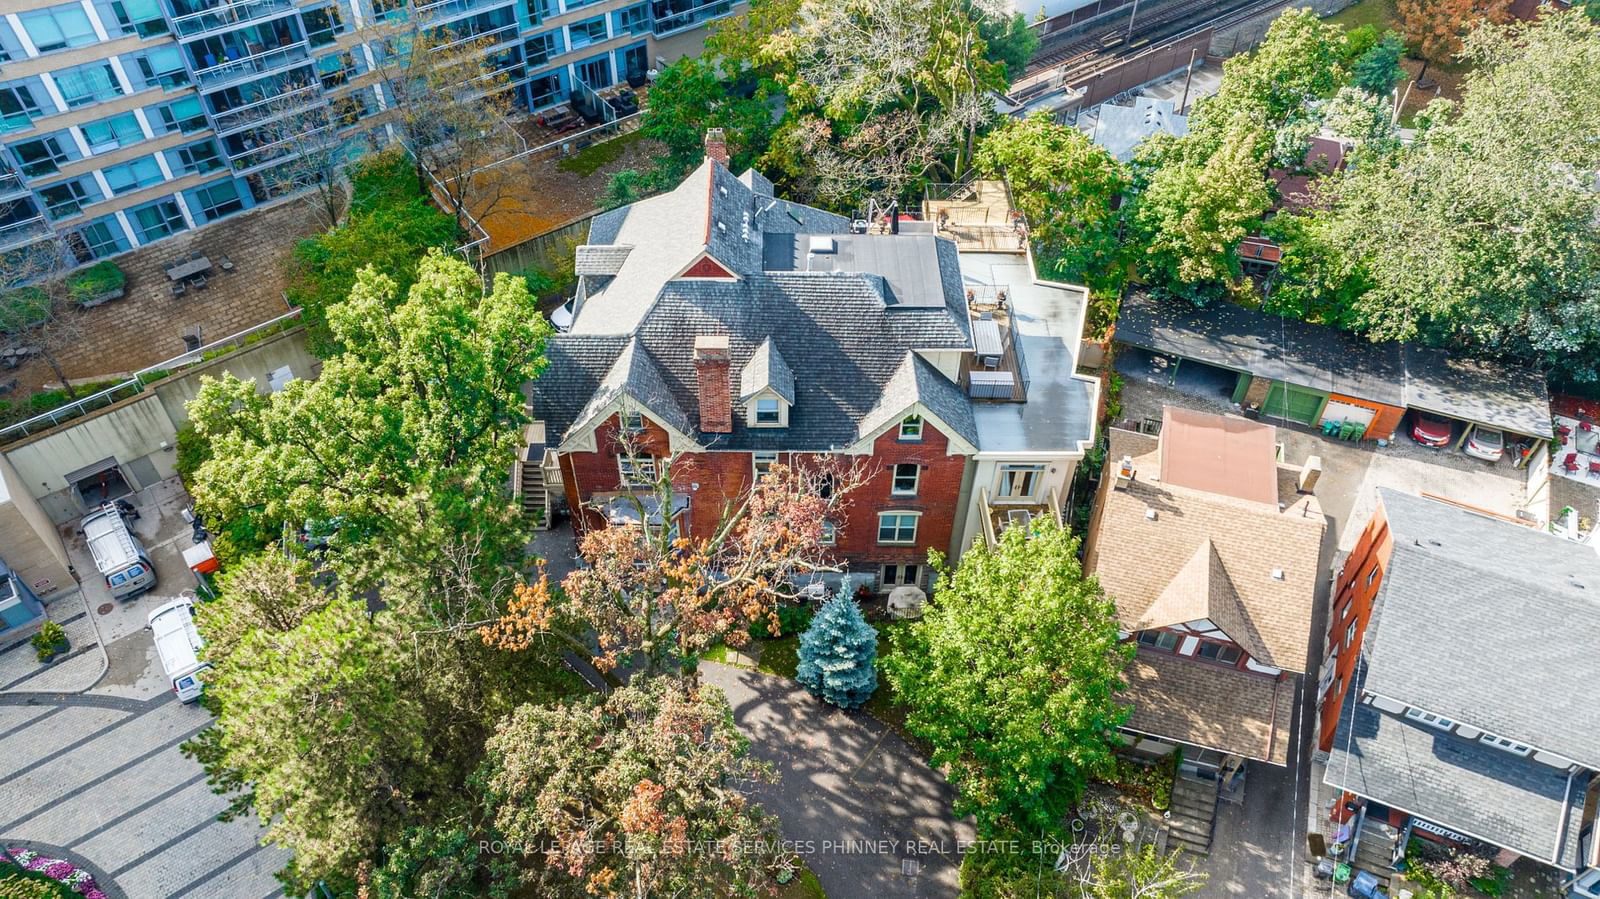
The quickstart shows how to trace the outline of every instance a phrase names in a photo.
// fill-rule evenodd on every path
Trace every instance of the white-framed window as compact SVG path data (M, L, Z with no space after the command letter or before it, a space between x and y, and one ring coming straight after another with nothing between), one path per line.
M917 494L921 466L917 463L898 463L893 466L892 489L892 494L898 496L913 496Z
M782 417L780 405L780 400L774 397L761 397L755 401L755 425L760 426L772 426L781 425Z
M1369 571L1365 580L1365 586L1370 589L1379 571L1379 568L1375 563L1373 568Z
M1203 659L1229 665L1236 665L1242 657L1242 652L1238 647L1233 645L1209 641L1201 641L1196 654Z
M1439 729L1447 731L1453 729L1456 723L1452 720L1411 706L1404 713L1406 717Z
M878 544L910 544L915 542L916 538L918 519L921 513L909 512L883 512L878 514Z
M621 412L621 419L622 429L627 432L634 433L642 432L644 429L644 419L642 413L638 412Z
M923 429L923 418L919 415L910 415L903 419L899 426L898 439L902 441L921 441Z
M1484 732L1478 737L1481 743L1488 744L1507 752L1520 756L1526 756L1532 752L1532 747L1495 734Z
M1041 464L1007 464L1000 467L1000 478L997 490L997 497L1005 499L1032 499L1036 497L1041 484L1045 466Z
M837 541L837 525L833 522L825 519L822 523L822 532L819 541L822 545L835 545Z
M1357 631L1357 626L1356 622L1352 620L1347 627L1344 643L1345 648L1349 649L1352 645Z
M880 583L882 587L889 588L900 586L920 586L921 566L914 564L887 564L880 567Z
M752 453L754 475L758 481L770 472L771 468L778 463L778 451L756 451Z
M624 485L634 487L655 485L658 469L656 460L651 457L630 457L626 455L618 456L619 474Z
M1172 631L1158 630L1148 630L1138 633L1137 642L1142 646L1168 652L1174 652L1178 644L1178 635Z

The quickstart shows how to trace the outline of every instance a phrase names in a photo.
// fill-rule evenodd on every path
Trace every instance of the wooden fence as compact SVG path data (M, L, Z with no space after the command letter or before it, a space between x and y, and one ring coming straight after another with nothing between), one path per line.
M591 221L600 212L596 210L584 214L547 231L507 248L485 256L483 262L487 274L491 277L496 273L503 272L515 274L523 272L530 268L550 268L553 261L559 257L570 253L574 245L584 243L587 239Z

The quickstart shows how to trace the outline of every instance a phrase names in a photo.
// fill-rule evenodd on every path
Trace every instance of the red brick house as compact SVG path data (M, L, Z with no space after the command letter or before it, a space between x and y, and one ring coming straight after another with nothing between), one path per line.
M904 583L928 587L927 551L957 555L970 543L1033 515L1059 516L1064 487L1091 440L1098 383L1074 373L1084 291L1035 279L1026 252L961 254L952 241L910 222L897 234L853 233L849 219L774 197L771 183L754 171L735 177L715 155L671 192L596 216L587 244L576 248L578 287L570 306L571 326L547 344L548 367L532 385L529 464L559 494L579 530L637 518L642 487L669 458L673 520L690 535L707 535L767 466L826 455L864 461L870 476L833 528L835 553L855 578L887 589ZM972 296L1007 296L1000 312L973 311ZM646 513L658 521L657 500L649 499Z

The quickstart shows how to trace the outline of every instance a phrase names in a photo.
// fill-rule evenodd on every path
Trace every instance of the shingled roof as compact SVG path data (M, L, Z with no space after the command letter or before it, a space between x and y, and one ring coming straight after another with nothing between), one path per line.
M1125 455L1132 456L1137 475L1130 484L1103 490L1086 555L1092 572L1115 603L1125 630L1156 626L1144 622L1200 609L1201 601L1188 593L1203 591L1205 609L1220 613L1211 620L1262 664L1301 673L1306 670L1311 621L1325 521L1314 496L1296 494L1293 468L1278 467L1280 507L1161 481L1159 444L1153 437L1112 428L1107 458L1112 466Z
M1451 719L1579 762L1590 768L1600 768L1600 705L1591 693L1574 685L1600 683L1600 559L1592 547L1574 544L1543 531L1425 498L1380 488L1379 496L1394 543L1363 645L1369 662L1367 689Z

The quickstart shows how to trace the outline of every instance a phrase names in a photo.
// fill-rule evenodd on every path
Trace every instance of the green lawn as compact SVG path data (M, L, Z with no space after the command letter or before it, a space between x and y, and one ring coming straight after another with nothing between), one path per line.
M636 130L617 138L592 145L558 162L558 168L585 177L591 176L601 169L619 159L630 145L642 138L642 133Z
M719 645L702 654L702 659L732 666L756 670L790 679L796 676L798 661L798 634L775 639L753 639L743 647L735 648ZM756 661L753 666L748 663L752 658Z
M798 876L788 884L780 886L777 893L777 899L827 899L827 895L816 876L808 868L802 867Z
M1363 0L1324 20L1338 25L1347 30L1370 24L1381 30L1398 28L1397 14L1394 0Z

